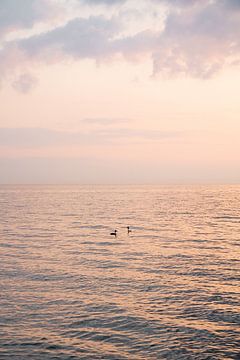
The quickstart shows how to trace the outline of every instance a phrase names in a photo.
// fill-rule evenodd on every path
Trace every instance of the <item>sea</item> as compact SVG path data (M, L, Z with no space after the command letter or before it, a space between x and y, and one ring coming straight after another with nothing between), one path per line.
M102 359L107 360L190 359L240 359L240 185L173 185L169 186L137 185L0 185L0 360L37 360ZM118 229L117 236L109 234ZM131 231L128 235L127 225Z

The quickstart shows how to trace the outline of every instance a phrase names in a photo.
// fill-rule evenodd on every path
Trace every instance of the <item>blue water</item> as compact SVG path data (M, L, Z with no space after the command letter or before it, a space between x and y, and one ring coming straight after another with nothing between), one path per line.
M0 359L93 359L240 359L240 186L0 186ZM118 228L118 234L116 238L108 234ZM132 231L128 236L126 226L131 226Z

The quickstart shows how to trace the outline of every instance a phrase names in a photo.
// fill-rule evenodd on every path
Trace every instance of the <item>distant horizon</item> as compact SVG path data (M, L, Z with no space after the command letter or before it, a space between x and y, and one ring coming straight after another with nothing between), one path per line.
M157 182L159 183L0 183L0 186L231 186L233 185L240 186L240 182L233 183L213 182L201 182L203 183L197 182L184 182L180 183L173 182L163 183Z

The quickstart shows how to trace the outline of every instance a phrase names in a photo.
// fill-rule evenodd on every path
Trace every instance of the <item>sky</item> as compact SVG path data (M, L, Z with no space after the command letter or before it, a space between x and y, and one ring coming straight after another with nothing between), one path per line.
M240 69L240 0L4 0L0 0L0 184L138 184L199 183L240 183L240 103L239 99Z

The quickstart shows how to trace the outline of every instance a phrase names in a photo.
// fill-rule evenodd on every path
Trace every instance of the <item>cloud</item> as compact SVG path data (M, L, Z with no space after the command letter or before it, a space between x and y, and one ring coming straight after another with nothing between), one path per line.
M65 26L60 27L46 33L22 40L15 44L28 56L33 58L40 57L43 51L44 55L51 58L57 55L60 56L71 56L75 58L93 58L95 59L104 57L104 55L109 55L112 51L112 43L111 38L118 32L119 26L116 19L107 19L102 16L94 16L87 19L82 18L78 18L68 22Z
M122 4L126 2L128 0L78 0L82 3L84 3L88 5L97 5L101 4L108 5L112 6L110 5Z
M38 81L37 80L35 77L27 73L25 73L21 75L12 83L12 87L19 92L24 94L30 92L36 85Z
M225 6L229 8L232 8L235 12L235 10L240 11L240 4L239 0L222 0L222 2L224 5Z
M64 137L62 133L57 131L41 128L0 128L0 146L17 147L42 147L61 143Z
M16 0L0 0L0 37L6 33L12 31L24 28L31 28L36 22L44 20L52 16L56 9L56 5L54 5L51 1L47 0L26 0L22 1Z
M152 0L156 3L162 3L166 5L166 6L173 7L181 7L179 8L186 7L190 7L201 2L201 4L205 3L209 3L211 1L209 0L200 0L202 1L196 0Z
M124 23L120 12L109 18L103 15L99 16L95 15L88 18L75 18L64 25L55 28L47 32L16 41L5 43L4 47L0 52L0 66L2 77L10 67L12 71L23 64L42 63L56 63L68 59L80 60L86 58L101 62L121 56L127 60L141 61L143 57L151 57L153 65L153 74L163 73L171 76L180 74L197 78L208 78L216 74L226 66L233 66L239 64L240 56L240 6L238 1L231 0L199 1L175 0L171 1L157 0L152 0L153 4L166 4L168 8L166 15L164 30L156 30L149 25L149 28L131 35L124 32ZM114 2L105 0L101 3L109 4ZM97 1L88 1L89 4ZM125 35L119 38L119 34Z
M39 64L52 64L60 62L67 58L72 58L76 60L80 59L89 58L97 60L104 60L104 56L109 57L110 53L114 53L111 49L111 37L118 32L118 23L113 19L106 19L102 16L92 17L87 19L83 18L78 18L68 22L66 25L58 27L50 31L46 32L24 39L13 41L5 42L4 46L0 51L0 80L16 77L19 71L24 72L28 71L27 69L31 68Z
M118 125L124 123L128 123L132 121L128 119L118 118L88 118L81 120L82 125L83 124L92 125L102 125L107 126Z
M140 141L145 141L150 140L161 141L167 139L176 139L183 138L187 136L186 132L176 131L166 131L139 129L102 127L93 129L75 132L67 132L43 128L0 128L0 146L19 148L38 148L49 146L74 145L93 144L95 145L119 143L131 141L135 140Z
M210 77L219 71L226 65L231 64L232 60L240 57L240 30L239 26L240 18L240 13L233 12L231 6L222 0L201 5L182 10L181 12L173 11L169 13L164 31L159 38L159 46L153 54L154 68L155 73L165 71L171 74L182 73L193 77L204 78Z

